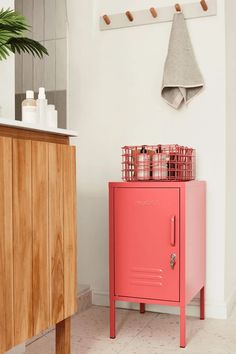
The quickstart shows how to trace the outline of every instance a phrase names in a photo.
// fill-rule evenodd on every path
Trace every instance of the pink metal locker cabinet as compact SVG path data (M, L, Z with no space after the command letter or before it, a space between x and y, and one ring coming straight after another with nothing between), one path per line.
M140 303L140 312L145 312L145 304L150 303L180 307L180 347L186 347L186 317L185 312L186 306L200 291L200 318L204 319L205 258L205 182L193 181L189 182L121 182L109 184L110 238L110 337L115 339L115 301L135 302Z

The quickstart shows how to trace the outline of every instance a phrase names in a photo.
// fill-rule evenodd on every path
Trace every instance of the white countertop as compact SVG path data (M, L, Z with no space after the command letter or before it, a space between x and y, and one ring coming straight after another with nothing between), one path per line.
M32 130L34 131L47 132L55 134L67 136L72 137L77 137L78 135L78 133L77 132L65 129L57 128L52 128L38 125L34 124L31 124L20 121L10 119L0 118L0 126L7 126L22 129Z

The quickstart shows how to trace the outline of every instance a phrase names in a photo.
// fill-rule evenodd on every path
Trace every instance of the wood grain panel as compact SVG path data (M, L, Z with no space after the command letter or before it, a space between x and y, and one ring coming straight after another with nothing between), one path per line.
M64 184L64 255L64 317L66 318L72 315L76 312L77 308L77 302L76 298L77 292L77 246L76 237L77 239L76 230L76 162L75 147L62 146L63 156Z
M56 325L56 354L70 354L71 352L71 318L68 318L64 320Z
M15 344L18 344L33 336L32 292L32 210L31 187L31 141L13 139L13 235L14 257L14 314L15 336Z
M21 128L17 128L6 126L1 126L0 124L0 135L4 137L10 137L18 139L23 139L35 141L41 141L68 145L69 143L69 137L67 136L52 133L48 132L43 132L37 131Z
M53 144L49 144L49 219L50 261L51 286L50 303L51 326L52 325L59 322L64 319L64 262L63 217L63 170L62 149L62 145Z
M48 173L49 169L48 160L48 144L41 142L32 142L32 212L33 234L33 306L34 328L34 335L37 335L41 331L49 327L50 320L49 316L50 292L49 294L50 280L48 241Z
M1 138L0 139L0 353L4 352L14 346L14 336L13 313L13 243L12 220L12 139L8 138Z

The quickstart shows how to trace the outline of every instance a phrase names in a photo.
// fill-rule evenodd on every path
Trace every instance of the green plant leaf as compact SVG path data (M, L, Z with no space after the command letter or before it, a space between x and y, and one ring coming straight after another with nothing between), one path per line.
M43 58L43 55L48 55L48 52L46 48L40 43L39 42L29 38L23 37L18 37L14 38L10 38L7 42L7 47L14 53L18 52L20 54L21 52L25 52L30 53L34 56L38 56L39 58Z
M0 12L0 30L4 30L4 29L8 30L14 34L19 35L23 34L24 32L29 30L31 28L30 27L27 23L25 17L13 10L9 8L5 10L3 8Z
M42 59L44 55L48 55L47 49L39 42L29 38L25 36L25 32L29 32L30 28L24 16L13 10L9 8L7 9L1 9L0 12L0 60L5 59L10 55L10 52L17 53L28 53L38 57Z

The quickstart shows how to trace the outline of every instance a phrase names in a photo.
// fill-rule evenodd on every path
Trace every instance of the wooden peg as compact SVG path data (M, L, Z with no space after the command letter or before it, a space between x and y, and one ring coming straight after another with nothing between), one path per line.
M177 12L181 12L182 11L181 8L180 4L177 3L175 6L175 8Z
M103 18L106 24L109 25L111 24L111 21L109 17L107 16L109 15L104 15Z
M150 11L154 19L155 18L159 15L158 14L157 11L153 6L151 9L150 7Z
M208 11L208 6L205 0L201 0L200 3L202 7L202 8L204 11Z
M128 12L127 10L126 15L130 22L131 22L135 19L134 18L131 12L129 10Z

